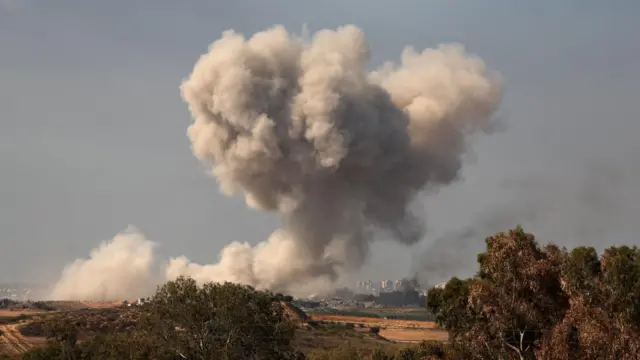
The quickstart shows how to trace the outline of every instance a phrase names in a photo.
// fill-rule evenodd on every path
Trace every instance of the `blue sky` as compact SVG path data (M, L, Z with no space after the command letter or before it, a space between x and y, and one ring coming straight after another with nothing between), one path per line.
M640 45L639 3L635 1L418 1L299 1L283 0L265 1L145 0L84 1L0 0L0 280L48 281L54 279L66 262L87 255L90 249L133 223L159 245L163 255L186 255L198 262L216 262L221 246L233 240L260 242L278 225L275 216L246 209L242 199L220 196L215 182L191 153L185 131L191 120L179 93L180 81L188 75L200 54L228 28L248 35L279 23L296 32L306 24L311 31L353 23L363 29L373 52L372 68L387 60L396 60L405 45L423 48L449 42L461 42L504 76L506 86L501 115L509 124L503 133L477 139L462 181L427 199L428 235L416 249L423 249L441 233L473 223L479 214L516 199L504 189L504 182L537 174L559 192L592 176L590 163L604 163L621 179L615 187L623 196L609 194L613 185L605 181L596 191L613 205L605 210L570 197L542 202L558 215L551 220L532 220L529 229L545 240L570 245L586 242L601 246L615 242L640 243L630 235L640 229L632 219L640 206L636 175L640 174L640 119ZM408 274L416 250L392 244L378 244L364 278L396 278ZM598 224L598 236L576 236L584 223ZM611 219L604 214L623 214ZM574 212L581 216L562 216Z

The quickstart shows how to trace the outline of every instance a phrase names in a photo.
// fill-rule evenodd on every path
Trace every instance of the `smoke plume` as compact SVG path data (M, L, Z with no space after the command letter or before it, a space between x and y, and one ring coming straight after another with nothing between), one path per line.
M280 25L246 38L232 31L225 32L196 63L190 76L182 83L181 92L194 120L187 130L194 155L210 167L223 193L229 196L242 195L250 208L279 213L282 225L265 241L253 246L245 242L233 242L223 249L218 263L209 265L194 264L184 257L172 258L165 272L168 280L184 274L200 281L234 281L262 288L299 294L332 289L343 278L361 267L368 258L370 245L375 237L411 246L423 237L425 220L412 212L410 205L421 191L448 185L458 179L470 135L493 130L495 113L501 98L501 80L478 57L468 54L461 45L445 45L422 51L405 48L399 65L387 63L377 71L368 72L370 51L361 30L354 26L318 31L309 42L290 34Z
M97 248L92 251L89 259L77 259L66 267L63 271L60 279L55 285L49 298L55 300L117 300L128 299L145 296L154 289L157 280L152 271L154 262L153 249L155 244L148 240L135 227L129 227L123 232L117 235L110 242L104 242Z
M353 25L332 30L321 30L307 43L291 35L282 27L275 27L246 39L231 31L225 33L196 64L190 76L182 85L182 94L195 121L187 130L195 156L210 165L225 195L242 194L248 206L261 210L279 212L283 227L255 247L235 242L223 250L220 262L212 267L190 264L183 258L173 260L169 270L171 275L184 274L213 281L232 280L250 284L257 287L291 291L315 280L331 283L365 263L374 230L388 230L389 238L403 244L415 244L423 236L423 219L417 218L409 211L409 204L421 189L446 185L457 179L468 135L491 128L492 116L500 100L500 83L479 58L468 55L461 46L449 45L418 52L411 48L404 49L401 65L387 64L373 74L366 71L370 52L362 32Z

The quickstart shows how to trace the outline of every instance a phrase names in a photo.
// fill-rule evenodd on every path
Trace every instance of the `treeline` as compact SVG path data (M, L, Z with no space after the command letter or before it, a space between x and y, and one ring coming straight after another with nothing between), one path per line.
M75 323L62 320L44 324L49 345L25 354L24 359L131 359L270 360L274 359L355 360L415 360L419 359L490 360L497 359L540 360L637 360L640 350L640 251L635 247L622 246L609 248L600 256L591 247L580 247L570 251L552 244L540 246L532 235L518 228L486 238L486 252L478 255L479 271L470 279L451 279L443 289L430 289L426 302L427 308L436 315L437 323L448 331L450 341L446 343L429 342L390 353L380 349L365 355L347 345L339 349L308 354L299 353L293 343L297 325L285 316L282 304L284 297L237 284L207 284L199 288L192 279L181 278L161 286L149 303L141 307L135 326L125 331L106 331L83 339Z
M42 301L19 301L6 298L2 298L0 301L0 309L36 309L48 311L55 310L55 308L47 303Z

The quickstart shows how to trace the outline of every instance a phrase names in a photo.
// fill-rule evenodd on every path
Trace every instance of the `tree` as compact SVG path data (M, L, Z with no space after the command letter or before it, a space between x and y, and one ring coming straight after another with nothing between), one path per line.
M250 287L231 283L207 283L199 288L193 279L181 277L162 286L151 300L149 306L149 314L146 318L146 327L157 337L160 344L187 359L281 359L296 358L291 343L294 333L294 326L285 316L283 308L275 296L269 292L257 291Z
M294 326L285 315L281 304L273 293L259 291L247 286L229 283L207 283L199 287L193 279L182 277L161 286L146 305L135 309L141 313L133 332L119 332L114 329L103 334L99 334L81 343L77 342L78 330L74 323L67 321L60 321L47 324L46 333L49 343L47 347L27 354L27 359L126 359L133 360L152 359L163 360L186 359L208 360L265 359L299 359L299 355L290 344L294 334Z
M640 349L640 327L639 323L640 301L638 297L640 289L640 254L636 247L623 246L607 248L599 259L594 248L586 247L579 247L571 251L566 257L562 279L566 291L569 295L571 306L561 324L554 328L548 339L548 359L562 359L562 355L575 357L587 360L605 359L636 359Z
M506 233L500 233L486 239L487 251L478 255L479 271L475 277L465 280L453 279L447 283L444 289L430 291L428 295L427 307L437 314L437 322L449 331L452 342L463 344L473 351L475 359L502 358L533 359L541 341L543 333L561 320L569 304L560 284L561 262L557 255L558 248L552 245L541 249L532 235L524 232L520 226Z
M487 251L478 255L479 270L474 277L464 280L454 278L442 289L430 289L425 306L437 315L438 324L448 330L452 342L458 352L466 352L465 359L542 359L549 360L580 359L591 360L636 359L640 351L640 251L637 247L624 246L607 248L601 258L592 247L578 247L569 252L552 244L540 247L533 236L518 227L506 233L500 233L486 239Z

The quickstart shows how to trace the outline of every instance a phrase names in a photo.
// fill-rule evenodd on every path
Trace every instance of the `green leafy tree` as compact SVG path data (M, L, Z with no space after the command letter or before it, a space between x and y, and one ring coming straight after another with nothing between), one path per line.
M25 359L66 359L140 360L145 359L168 360L178 359L215 360L225 360L300 359L300 354L294 350L291 341L294 335L294 326L285 315L282 305L271 292L259 291L247 286L229 283L208 283L198 287L193 279L181 277L160 287L147 304L139 308L140 314L135 330L122 332L115 329L93 337L81 343L77 342L79 331L76 324L63 320L49 322L45 330L50 346L25 354Z
M436 324L450 331L454 338L461 332L467 331L476 318L472 312L468 307L469 287L471 283L472 279L462 280L455 277L447 282L444 288L432 288L428 291L426 301L426 306L429 311L436 315Z
M291 359L297 356L291 344L294 334L294 326L285 316L283 308L275 296L271 292L257 291L250 287L231 283L206 283L200 288L193 279L181 277L162 286L148 304L148 315L145 319L144 325L163 348L170 349L180 356L187 359L218 359L222 360L241 359Z

